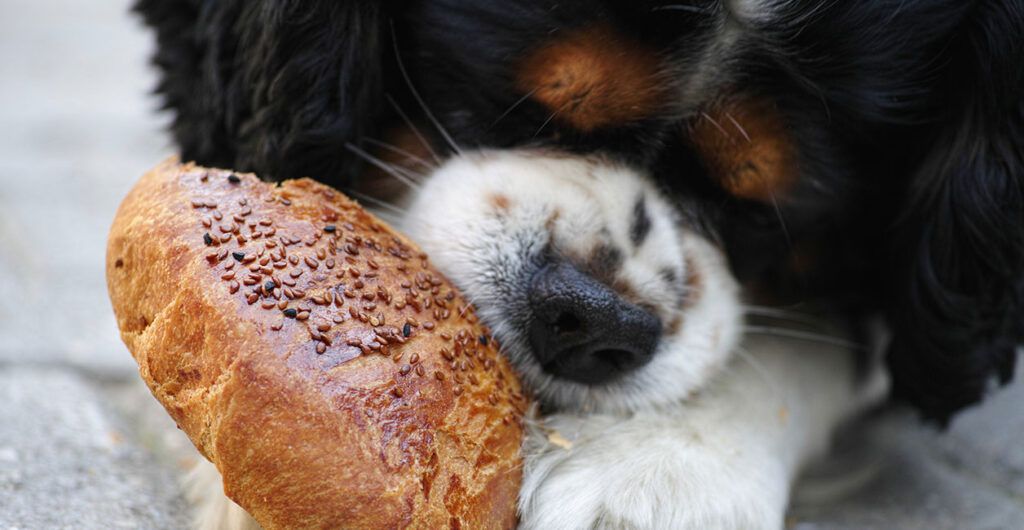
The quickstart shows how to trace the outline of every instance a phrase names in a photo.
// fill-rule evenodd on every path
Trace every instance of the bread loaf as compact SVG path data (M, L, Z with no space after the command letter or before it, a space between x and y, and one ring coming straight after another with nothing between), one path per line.
M250 176L170 161L145 174L120 206L107 243L108 288L121 333L151 391L204 456L222 472L226 494L253 515L264 528L507 528L513 526L520 473L521 416L525 402L514 374L466 302L413 244L339 193L308 178L271 185Z

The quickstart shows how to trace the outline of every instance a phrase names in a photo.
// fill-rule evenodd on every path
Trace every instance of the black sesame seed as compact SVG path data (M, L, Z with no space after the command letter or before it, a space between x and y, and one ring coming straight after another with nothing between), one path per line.
M246 254L244 252L236 251L237 252L232 252L232 255L236 261L241 261L245 258Z
M284 315L289 318L295 318L297 315L297 310L294 308L288 308L283 311Z
M269 292L273 290L276 286L276 284L272 281L267 281L264 286L266 291Z
M237 184L240 183L240 178L236 175L232 174L227 177L227 178L229 182L233 184Z
M213 243L213 239L208 232L204 233L203 237L204 243L208 246L212 245Z
M486 346L488 343L488 337L484 335L480 335L478 340L481 345Z
M335 225L327 225L324 227L324 231L328 233L333 233L337 230Z
M403 338L404 337L409 337L411 333L411 326L409 323L405 323L402 329Z

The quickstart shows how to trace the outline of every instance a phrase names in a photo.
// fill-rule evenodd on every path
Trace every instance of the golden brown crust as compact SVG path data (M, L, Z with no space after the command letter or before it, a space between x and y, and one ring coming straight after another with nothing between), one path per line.
M267 528L441 528L507 528L515 525L515 503L520 477L521 415L525 402L513 373L464 300L412 244L340 194L307 178L273 187L251 176L168 161L145 174L121 205L109 236L107 256L108 287L122 336L152 392L199 449L223 474L226 493Z

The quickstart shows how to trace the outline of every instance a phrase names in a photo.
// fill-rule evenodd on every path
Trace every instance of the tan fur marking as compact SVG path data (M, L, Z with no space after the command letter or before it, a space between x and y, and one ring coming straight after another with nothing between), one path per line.
M666 327L666 334L671 335L675 335L681 330L683 321L682 316L676 315L668 324Z
M797 176L797 163L792 140L775 106L765 101L750 99L737 99L719 103L698 116L691 125L690 140L699 153L705 165L725 190L732 195L740 198L767 202L784 193L795 183Z
M505 195L497 193L489 195L487 199L489 204L498 212L506 212L510 209L511 203L509 198Z
M608 26L601 25L572 31L559 37L527 55L518 72L518 87L552 112L553 119L584 132L653 116L666 105L670 91L660 75L662 67L661 60L655 51L620 34Z
M703 285L703 278L695 263L688 255L685 259L686 272L684 297L682 305L683 308L689 308L694 306L701 297Z

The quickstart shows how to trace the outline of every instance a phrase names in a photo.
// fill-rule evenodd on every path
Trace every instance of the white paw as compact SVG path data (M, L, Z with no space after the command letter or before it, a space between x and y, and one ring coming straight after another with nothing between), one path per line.
M520 500L521 528L534 529L607 528L736 529L749 530L782 528L788 493L788 479L782 465L763 452L755 451L719 433L704 437L689 429L669 428L657 421L600 419L590 416L585 423L565 418L548 418L548 426L557 425L553 444L549 439L552 431L530 433L527 444L525 478ZM572 446L567 449L560 436L572 439Z

